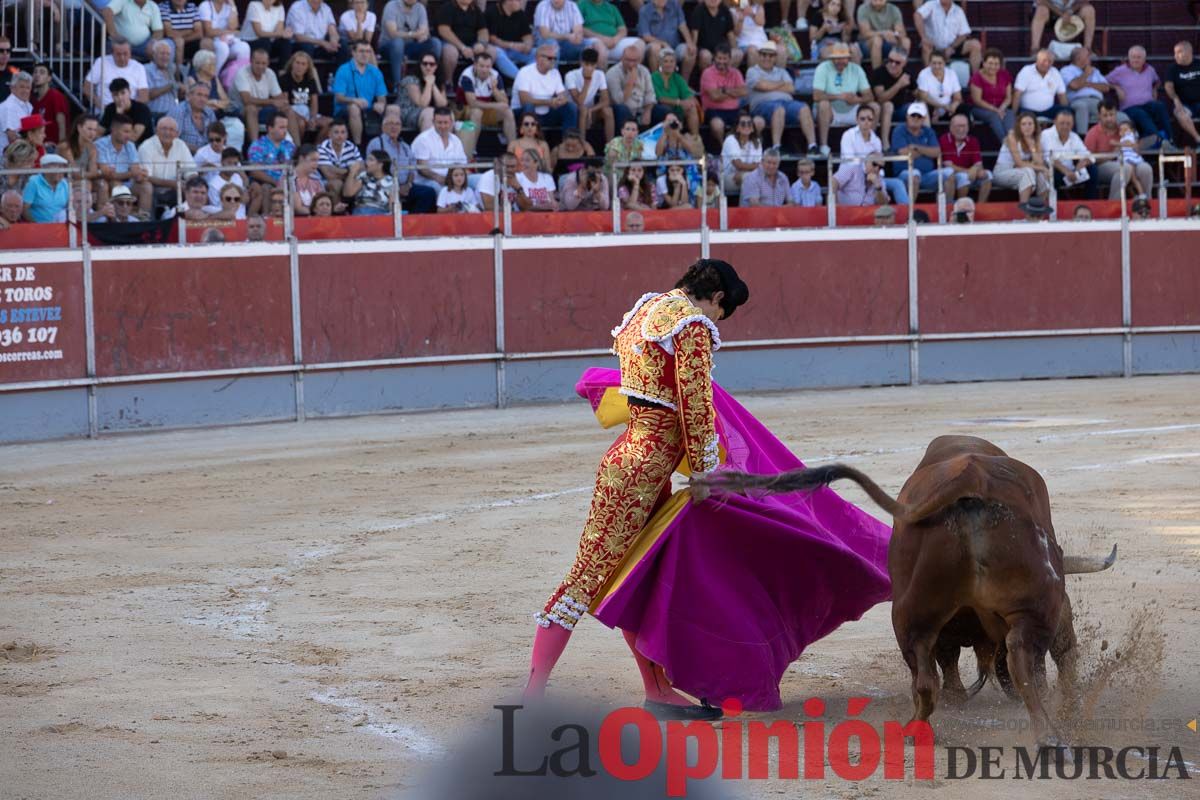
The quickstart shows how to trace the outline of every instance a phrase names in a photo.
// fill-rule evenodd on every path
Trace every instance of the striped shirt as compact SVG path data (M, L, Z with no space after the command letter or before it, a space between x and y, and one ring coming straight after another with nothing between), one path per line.
M350 165L363 159L357 147L351 141L346 141L342 146L340 153L334 150L330 138L318 144L319 165L347 169Z
M192 30L198 18L198 8L194 2L188 1L182 10L175 9L170 0L166 0L158 5L164 25L169 23L176 34L182 34Z
M552 33L561 35L570 33L574 28L583 26L583 17L576 3L568 0L563 5L562 9L555 9L552 4L552 0L541 0L536 7L534 15L534 29L546 28Z

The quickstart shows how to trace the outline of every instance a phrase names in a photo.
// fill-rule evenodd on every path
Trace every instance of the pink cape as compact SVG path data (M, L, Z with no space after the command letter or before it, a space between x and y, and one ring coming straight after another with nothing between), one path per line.
M750 498L733 495L696 504L677 498L646 527L629 560L593 606L593 615L607 626L637 632L637 650L663 667L676 688L716 704L730 697L740 700L746 710L767 711L782 707L778 684L787 668L812 643L891 596L886 560L891 529L826 488L812 493ZM804 467L803 463L725 391L714 385L714 400L722 446L728 455L722 468L769 474ZM619 371L594 368L584 372L575 389L597 409L606 390L619 386Z

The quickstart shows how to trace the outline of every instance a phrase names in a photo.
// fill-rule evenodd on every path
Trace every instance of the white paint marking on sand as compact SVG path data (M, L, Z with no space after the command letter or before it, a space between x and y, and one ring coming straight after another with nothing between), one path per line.
M1200 452L1189 452L1187 453L1175 453L1141 457L1122 461L1106 462L1069 467L1061 471L1090 471L1114 468L1180 460L1191 460L1200 458Z
M436 740L422 733L416 727L378 720L383 716L357 698L336 695L332 691L326 690L310 695L311 699L321 704L337 708L356 717L365 716L367 721L354 727L360 727L373 734L398 743L424 757L435 757L443 754L444 749Z
M1097 436L1114 436L1134 434L1155 433L1200 429L1200 423L1194 424L1178 424L1159 426L1075 432L1037 437L1036 442L1041 442Z
M541 493L478 504L467 505L452 511L421 515L390 524L378 526L368 529L370 533L385 533L448 520L456 516L507 507L514 507L544 500L554 499L565 496L590 492L594 489L593 484L569 489Z

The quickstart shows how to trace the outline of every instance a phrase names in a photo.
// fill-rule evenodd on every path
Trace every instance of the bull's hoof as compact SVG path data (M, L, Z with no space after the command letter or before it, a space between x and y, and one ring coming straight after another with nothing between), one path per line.
M965 688L959 687L947 687L942 690L940 698L943 703L950 706L961 706L966 704L969 699L969 696Z

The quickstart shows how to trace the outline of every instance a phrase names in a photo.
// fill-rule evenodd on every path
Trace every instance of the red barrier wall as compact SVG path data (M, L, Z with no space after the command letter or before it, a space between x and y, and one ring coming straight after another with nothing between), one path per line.
M1136 326L1196 325L1200 322L1200 230L1151 233L1131 231L1131 286L1132 324Z
M82 263L50 263L24 264L16 258L0 259L0 383L69 379L86 377L86 336ZM7 360L35 357L39 360Z
M68 225L61 223L18 223L0 231L0 252L24 249L53 248L65 248L70 246Z
M102 376L282 365L293 361L291 312L290 269L288 259L282 256L229 259L170 259L117 262L99 261L92 266L95 298L97 373Z
M485 353L495 352L494 256L492 249L471 251L388 254L305 255L300 258L300 278L303 354L306 363Z
M735 266L751 288L752 313L740 314L721 324L722 335L732 339L802 338L831 336L905 334L908 330L907 243L901 239L864 242L845 241L712 245L710 256L727 260Z
M939 236L918 238L919 288L919 322L922 333L1028 330L1119 326L1122 322L1120 233L1038 233L1031 230L1028 234L987 236Z

